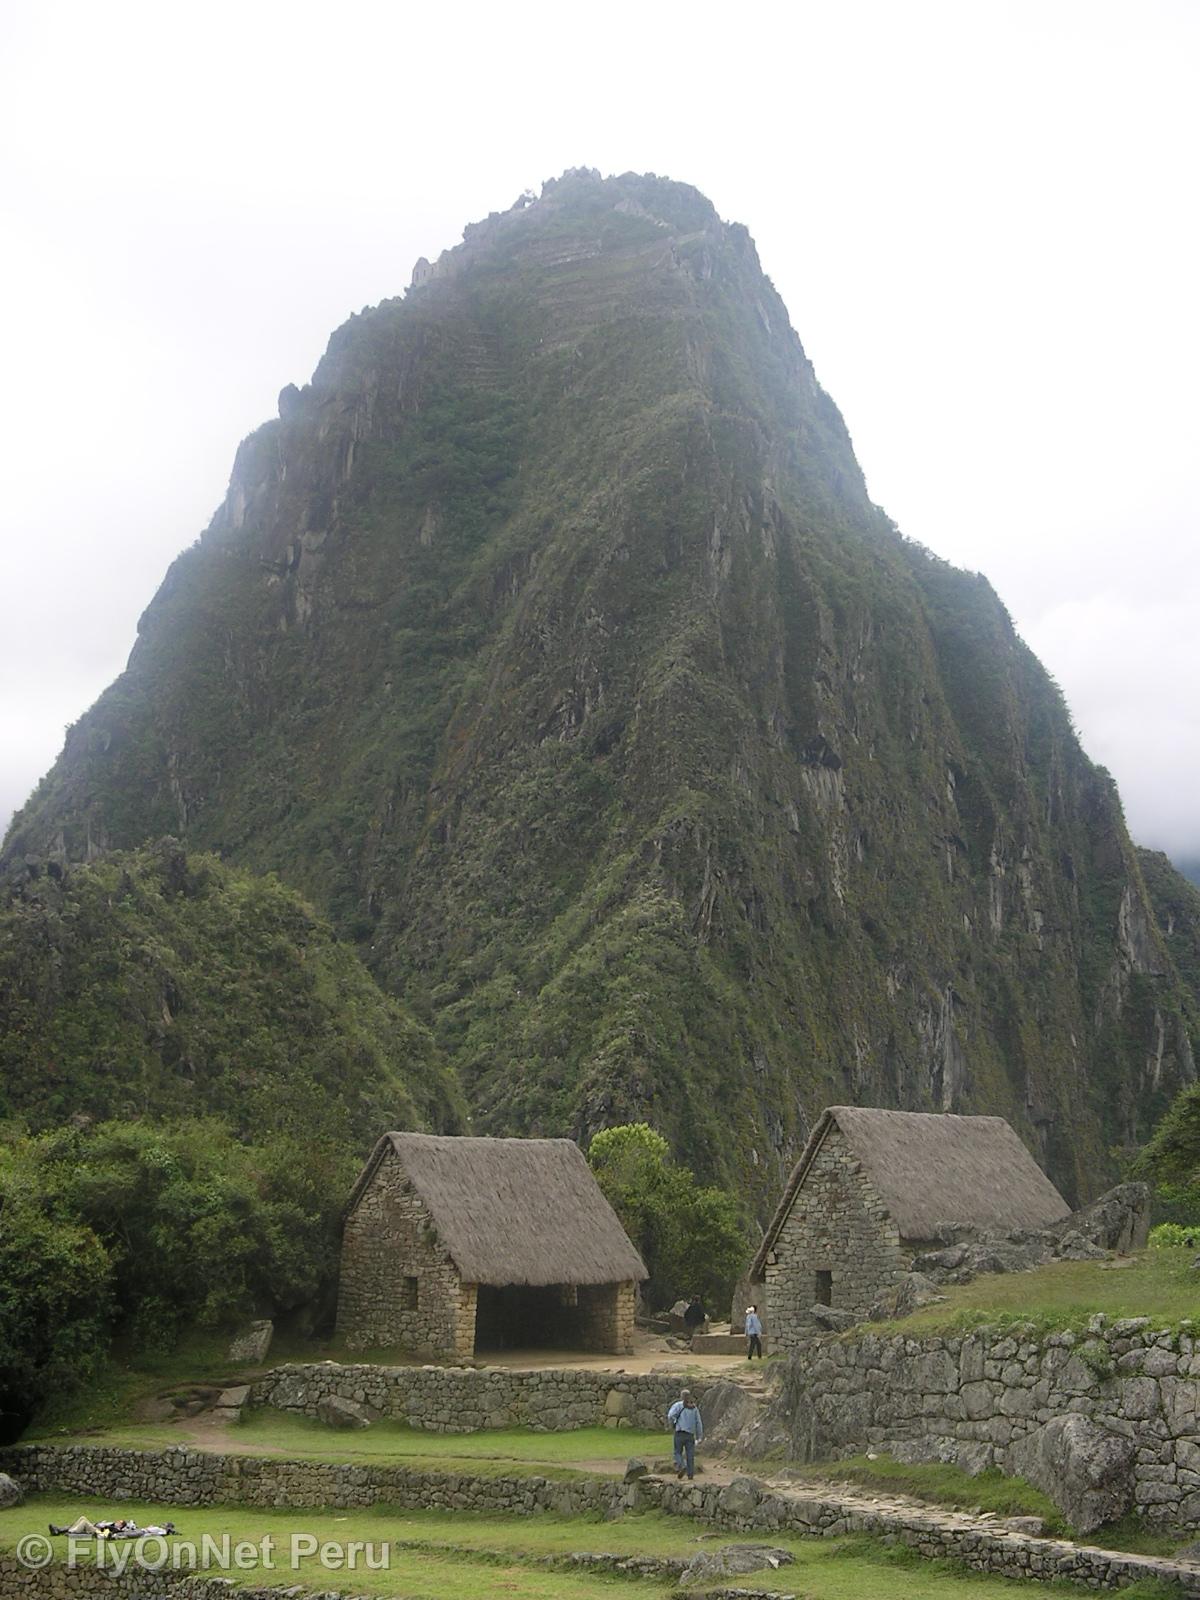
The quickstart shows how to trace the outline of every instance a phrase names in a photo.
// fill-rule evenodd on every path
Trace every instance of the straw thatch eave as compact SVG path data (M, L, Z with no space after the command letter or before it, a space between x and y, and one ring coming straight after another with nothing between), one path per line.
M992 1231L1045 1227L1070 1215L1070 1208L1005 1119L998 1117L896 1111L857 1107L830 1107L822 1114L791 1176L752 1266L752 1276L761 1281L769 1254L801 1190L814 1158L833 1127L838 1129L891 1216L903 1241L917 1243L935 1238L939 1225L953 1222Z
M394 1132L380 1138L352 1191L347 1215L354 1211L384 1161L393 1156L426 1210L440 1242L465 1282L496 1286L595 1285L646 1279L644 1264L603 1195L579 1147L566 1139L496 1139L439 1136Z

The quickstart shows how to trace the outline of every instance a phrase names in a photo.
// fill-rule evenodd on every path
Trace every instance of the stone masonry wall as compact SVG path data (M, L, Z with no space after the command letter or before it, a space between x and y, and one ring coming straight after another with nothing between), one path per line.
M1137 1442L1133 1471L1135 1510L1149 1520L1189 1530L1200 1528L1200 1325L1156 1333L1143 1318L1108 1323L1100 1315L1091 1320L1088 1334L1057 1333L1038 1338L1031 1332L982 1329L965 1335L912 1338L881 1333L814 1339L791 1356L777 1408L789 1431L794 1454L807 1459L903 1445L917 1458L953 1460L973 1471L993 1466L1008 1471L1010 1450L1018 1440L1063 1413L1080 1413L1104 1429Z
M863 1315L876 1298L893 1283L906 1264L896 1227L837 1126L830 1128L811 1164L790 1213L780 1231L766 1268L764 1322L776 1352L793 1348L812 1330L806 1314L817 1299L816 1273L832 1272L832 1306Z
M421 1356L470 1358L474 1352L476 1295L475 1285L464 1285L436 1235L429 1213L412 1188L394 1151L387 1151L354 1210L346 1220L342 1247L337 1328L349 1347L398 1346Z
M267 1406L315 1417L321 1400L332 1395L374 1406L385 1416L432 1432L469 1432L484 1428L528 1426L545 1431L568 1430L584 1426L624 1424L644 1429L665 1428L666 1407L680 1394L681 1378L651 1374L628 1375L606 1371L549 1368L524 1371L498 1368L388 1367L327 1363L281 1366L251 1385L250 1405Z
M635 1308L635 1287L632 1281L603 1285L580 1285L578 1292L578 1304L580 1312L580 1348L594 1352L627 1354L632 1352Z
M848 1505L836 1492L773 1493L749 1477L722 1486L647 1479L627 1485L615 1479L550 1480L540 1476L497 1478L451 1473L419 1473L396 1467L290 1462L183 1451L133 1452L107 1448L28 1447L0 1451L0 1469L14 1475L28 1491L77 1494L88 1503L139 1500L187 1507L215 1504L343 1509L385 1504L401 1509L441 1508L510 1515L542 1512L597 1517L650 1509L701 1520L726 1532L838 1536L859 1532L896 1538L928 1557L951 1558L973 1569L1018 1578L1069 1579L1094 1589L1117 1589L1146 1579L1179 1583L1182 1596L1200 1596L1200 1574L1167 1561L1023 1535L999 1526L963 1525L963 1518L945 1512ZM8 1556L0 1559L0 1600L85 1600L96 1592L94 1575L61 1562L32 1573ZM117 1600L218 1600L231 1593L227 1580L127 1569L122 1577L107 1573L103 1591ZM236 1590L246 1600L287 1600L294 1587L254 1588Z

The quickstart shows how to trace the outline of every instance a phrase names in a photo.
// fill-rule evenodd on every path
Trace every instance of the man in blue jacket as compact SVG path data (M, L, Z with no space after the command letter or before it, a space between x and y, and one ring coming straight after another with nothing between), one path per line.
M679 1400L673 1403L668 1410L668 1421L673 1429L673 1449L676 1478L682 1478L685 1474L690 1481L694 1478L695 1464L695 1447L703 1438L703 1425L701 1415L694 1398L689 1390L684 1389Z

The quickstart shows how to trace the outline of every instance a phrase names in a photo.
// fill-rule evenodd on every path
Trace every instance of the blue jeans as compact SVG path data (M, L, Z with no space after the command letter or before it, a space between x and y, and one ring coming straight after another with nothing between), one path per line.
M687 1430L677 1429L674 1433L674 1458L676 1471L686 1470L687 1479L694 1479L695 1445L695 1435Z

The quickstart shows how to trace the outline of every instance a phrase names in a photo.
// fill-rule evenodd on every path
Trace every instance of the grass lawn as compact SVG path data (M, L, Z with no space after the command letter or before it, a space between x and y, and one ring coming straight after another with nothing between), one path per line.
M465 1513L414 1513L378 1508L348 1513L220 1507L176 1510L124 1502L119 1510L142 1521L169 1516L179 1525L177 1539L199 1541L204 1534L258 1547L266 1534L274 1538L274 1568L252 1567L226 1573L238 1583L264 1582L416 1600L483 1600L500 1595L516 1600L648 1600L671 1593L674 1583L575 1573L532 1566L535 1560L580 1551L685 1557L735 1541L725 1537L707 1538L693 1521L651 1513L610 1522L548 1515L500 1519ZM1030 1585L964 1573L941 1563L925 1563L908 1551L861 1538L834 1540L773 1538L769 1541L794 1553L795 1564L738 1578L735 1583L823 1600L1007 1600ZM83 1509L97 1516L109 1509L46 1497L0 1513L0 1551L11 1552L24 1533L44 1531L48 1522L67 1523ZM387 1570L367 1570L360 1560L353 1570L327 1566L313 1555L292 1566L290 1540L299 1534L346 1546L355 1540L371 1546L376 1560L384 1542L389 1546ZM1132 1600L1166 1600L1165 1592L1142 1585L1122 1592ZM1038 1584L1038 1594L1081 1595L1080 1588Z
M50 1399L26 1437L43 1437L115 1425L129 1419L139 1402L190 1384L234 1385L246 1382L246 1372L259 1370L230 1362L226 1355L231 1335L227 1332L195 1334L165 1352L116 1348L98 1374L83 1389ZM263 1369L291 1362L316 1362L328 1359L397 1366L414 1364L414 1358L399 1349L369 1350L348 1354L332 1341L306 1341L276 1337Z
M472 1434L441 1434L415 1429L399 1422L381 1421L366 1430L339 1430L311 1419L270 1410L252 1412L241 1422L228 1428L206 1428L199 1444L194 1433L172 1423L112 1427L65 1439L56 1434L55 1444L112 1445L132 1449L161 1449L177 1446L339 1462L378 1462L432 1470L503 1474L516 1464L552 1476L580 1470L578 1464L587 1463L588 1475L622 1471L629 1456L669 1456L671 1440L667 1432L593 1427L550 1433L524 1429L487 1430Z
M1082 1328L1092 1314L1103 1311L1110 1319L1147 1316L1158 1326L1173 1326L1195 1317L1200 1333L1200 1275L1190 1269L1196 1253L1185 1249L1144 1250L1123 1266L1099 1262L1056 1262L1018 1274L984 1274L968 1284L945 1288L946 1301L874 1330L881 1333L917 1333L991 1323L1026 1322L1041 1328Z

